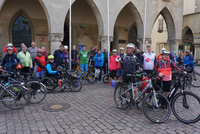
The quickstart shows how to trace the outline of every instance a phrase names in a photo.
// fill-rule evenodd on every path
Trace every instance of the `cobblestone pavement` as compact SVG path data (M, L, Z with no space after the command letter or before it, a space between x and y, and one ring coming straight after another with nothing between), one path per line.
M192 124L186 124L182 123L176 119L172 113L169 119L165 123L159 124L155 124L149 121L144 115L142 111L135 108L131 109L123 110L118 109L115 104L113 99L114 89L103 83L89 84L83 80L83 87L81 91L77 93L66 90L65 92L61 93L59 88L47 95L46 99L39 104L31 104L19 110L13 110L7 109L0 103L0 133L5 134L5 133L10 134L30 134L28 133L37 134L39 133L44 134L54 134L61 133L59 134L69 133L69 134L73 133L77 134L81 133L85 134L108 133L115 133L113 134L121 133L146 134L160 133L181 134L185 133L190 134L200 134L200 122ZM72 106L68 109L63 111L55 112L47 112L42 110L42 107L47 104L51 104L52 103L67 103ZM200 89L193 89L193 91L200 96ZM200 67L196 67L200 71Z

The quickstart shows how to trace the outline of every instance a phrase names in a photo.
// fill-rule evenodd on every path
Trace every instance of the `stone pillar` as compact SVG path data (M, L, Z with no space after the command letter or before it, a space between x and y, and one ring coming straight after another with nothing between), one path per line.
M200 61L200 43L194 43L195 51L194 55L194 59L198 61L199 59Z
M62 40L63 42L64 34L62 33L52 33L50 34L49 34L50 48L50 53L53 54L55 53L53 52L57 49L59 49L59 45L60 47Z
M181 42L181 40L177 39L175 40L168 40L168 42L170 45L170 50L173 54L174 52L175 51L176 51L178 55L179 45Z
M107 36L99 36L99 40L101 43L101 50L103 51L105 47L108 49L108 40ZM115 36L110 36L110 37L109 41L112 42L114 37ZM109 44L110 44L110 43L109 42ZM110 48L110 45L109 46ZM111 50L110 49L110 51L111 51Z

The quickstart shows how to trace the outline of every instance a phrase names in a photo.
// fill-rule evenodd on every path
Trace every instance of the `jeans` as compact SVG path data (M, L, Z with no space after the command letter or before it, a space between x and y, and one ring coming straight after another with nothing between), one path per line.
M106 60L104 59L103 67L104 73L104 74L108 74L108 60Z
M35 78L38 78L40 76L42 79L44 76L44 71L40 71L42 72L34 72Z
M80 71L84 74L86 74L88 66L88 64L80 64L80 68L85 72ZM81 77L82 77L82 76L81 75Z
M95 67L96 69L100 69L100 72L98 81L101 81L102 75L102 67Z

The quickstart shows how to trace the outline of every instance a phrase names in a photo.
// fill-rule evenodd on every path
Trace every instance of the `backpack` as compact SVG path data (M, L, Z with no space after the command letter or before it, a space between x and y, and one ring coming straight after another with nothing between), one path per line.
M161 70L162 69L161 65L159 64L161 64L161 60L159 60L158 67L160 66ZM170 66L172 62L172 61L171 59L170 62Z

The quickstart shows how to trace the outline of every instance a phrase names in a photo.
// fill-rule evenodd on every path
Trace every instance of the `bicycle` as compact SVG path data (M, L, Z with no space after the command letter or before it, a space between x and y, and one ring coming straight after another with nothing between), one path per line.
M60 91L64 91L65 87L66 88L65 84L69 84L69 88L74 92L79 92L82 88L82 84L79 80L79 77L73 74L66 68L65 64L62 66L58 66L57 71L58 71L60 76L59 75L60 79L57 79L53 77L45 77L42 79L43 83L47 88L47 92L49 93L53 91L58 85L58 82L61 87L62 85L62 90Z
M10 109L15 110L25 107L29 102L30 98L29 89L26 87L25 86L23 82L17 81L7 81L9 82L4 85L1 83L0 82L0 87L1 91L3 89L2 93L1 94L1 100L0 100L4 106ZM1 74L0 76L1 78Z
M200 120L200 99L198 96L191 92L187 91L185 91L185 88L188 83L188 82L190 75L191 74L186 74L182 72L184 71L176 71L178 74L178 78L173 85L173 88L172 88L170 93L168 97L168 100L171 101L171 105L172 111L176 118L182 122L187 123L194 123ZM180 92L176 94L176 93L180 87ZM181 110L179 109L184 108Z
M153 79L157 76L157 71L155 71L147 78L151 78L149 80L133 83L131 78L131 86L129 86L126 84L121 84L120 86L116 86L114 94L114 99L116 104L118 108L123 109L123 110L126 109L132 105L136 105L135 104L144 93L148 90L150 91L144 98L142 104L142 108L143 112L148 119L152 122L157 123L162 123L166 121L169 117L171 112L171 109L170 104L168 100L163 94L156 92L153 86L153 82L152 84ZM134 88L132 87L142 84L148 82L147 86L143 89L143 91L139 94L137 98L135 98L134 92ZM164 109L160 107L162 103L166 103L168 107L169 108ZM128 74L126 75L130 77L135 76L135 74ZM119 102L117 100L118 98Z

